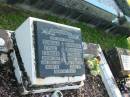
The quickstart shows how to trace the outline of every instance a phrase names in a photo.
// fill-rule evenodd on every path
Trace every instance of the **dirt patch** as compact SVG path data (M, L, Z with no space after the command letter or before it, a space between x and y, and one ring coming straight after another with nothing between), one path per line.
M14 75L13 69L10 59L9 61L4 64L5 65L0 64L0 97L43 97L47 94L44 93L38 94L32 94L24 96L21 96L21 95L18 90L18 85ZM88 74L87 70L88 71L86 67L86 78L84 87L80 88L82 89L76 90L72 90L62 91L64 96L65 97L109 97L104 86L104 84L103 84L100 76L96 76L96 77L89 74ZM46 95L51 95L49 94L48 94Z

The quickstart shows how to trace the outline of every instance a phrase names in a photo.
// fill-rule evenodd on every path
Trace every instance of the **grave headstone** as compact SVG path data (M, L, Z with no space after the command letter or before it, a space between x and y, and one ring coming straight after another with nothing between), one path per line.
M130 50L121 48L115 48L113 49L108 51L107 54L107 58L111 69L114 75L114 76L119 77L127 77L130 73L130 68L129 64L130 58Z
M90 71L92 72L90 72L92 75L99 74L98 76L101 76L102 80L104 84L108 94L109 94L109 97L122 97L122 96L119 89L117 85L114 77L107 62L103 52L99 44L87 43L89 44L87 44L83 42L83 46L84 54L85 61L93 58L97 56L98 56L98 59L100 59L99 63L93 64L95 65L93 70L93 68L90 68ZM86 65L88 66L88 69L92 64L90 63L89 65L88 61ZM97 66L98 66L100 67L97 68ZM95 67L96 66L96 69Z
M15 36L20 55L21 58L25 69L30 80L32 85L52 85L56 84L65 83L79 82L84 80L85 78L85 70L83 62L83 52L82 45L81 32L79 28L69 26L52 22L34 18L30 17L16 30Z

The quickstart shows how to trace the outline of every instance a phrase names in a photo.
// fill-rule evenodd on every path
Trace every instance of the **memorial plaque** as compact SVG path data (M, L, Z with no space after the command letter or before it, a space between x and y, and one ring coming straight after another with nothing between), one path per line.
M29 17L21 26L17 28L15 35L16 41L20 56L22 60L23 66L25 69L30 80L32 85L49 85L72 82L70 83L80 82L84 80L85 80L85 70L83 62L83 52L81 34L81 30L78 28L48 21L35 18L31 17Z
M130 60L130 56L126 55L121 55L122 64L124 68L124 70L130 70L130 64L129 66Z
M85 73L84 68L83 62L83 58L82 43L81 34L80 30L75 30L70 28L62 27L52 24L41 22L34 22L34 37L35 43L34 41L35 46L35 50L36 66L37 76L42 78L52 76L58 76L62 77L67 76L80 76L84 74Z

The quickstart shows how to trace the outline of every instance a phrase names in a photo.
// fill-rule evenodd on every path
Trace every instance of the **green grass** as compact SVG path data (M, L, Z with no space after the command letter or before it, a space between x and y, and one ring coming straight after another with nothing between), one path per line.
M125 48L129 48L128 44L127 43L126 36L117 35L113 35L109 33L106 33L101 30L93 28L90 27L86 24L82 22L76 22L63 18L59 17L46 14L40 14L27 11L22 10L20 9L16 9L10 6L2 4L0 4L0 28L3 29L15 30L19 25L29 17L30 17L30 16L39 18L47 20L56 22L69 25L81 28L83 40L84 41L88 43L90 42L92 43L96 43L100 44L103 49L107 50L116 46L117 47Z

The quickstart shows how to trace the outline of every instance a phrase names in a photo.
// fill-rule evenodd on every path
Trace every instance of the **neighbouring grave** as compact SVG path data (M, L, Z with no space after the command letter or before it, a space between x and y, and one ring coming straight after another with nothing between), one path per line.
M113 49L108 51L107 53L107 57L111 70L114 75L119 88L122 93L126 93L128 96L130 89L130 63L129 65L130 61L130 50L121 48L116 48L118 47L114 48Z
M107 54L108 61L112 70L115 77L127 77L130 73L130 68L129 64L130 56L130 50L121 48L115 48L113 49L108 51Z
M100 76L101 76L103 82L110 97L122 97L122 96L118 87L115 79L106 60L102 50L99 44L87 43L89 44L83 43L84 51L84 57L86 61L87 59L87 65L90 70L90 73L95 76L99 75ZM89 61L91 62L88 62Z
M15 50L16 51L11 54L13 62L13 64L15 68L15 74L17 79L19 83L23 88L23 93L26 94L30 92L35 93L51 91L57 90L76 89L82 86L83 86L83 82L85 79L85 67L83 61L83 52L82 45L81 32L79 28L69 26L52 22L39 19L30 17L17 29L16 30L14 36L13 34L14 40L14 46Z

